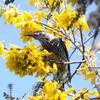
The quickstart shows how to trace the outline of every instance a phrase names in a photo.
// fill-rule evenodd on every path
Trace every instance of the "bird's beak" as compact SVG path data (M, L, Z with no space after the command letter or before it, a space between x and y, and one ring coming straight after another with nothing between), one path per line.
M25 36L35 37L34 36L33 34L27 34Z
M26 34L26 36L36 37L41 35L39 34L41 33L34 33L32 34Z
M39 37L39 35L35 33L33 34L27 34L25 35L33 38L36 39L40 38Z

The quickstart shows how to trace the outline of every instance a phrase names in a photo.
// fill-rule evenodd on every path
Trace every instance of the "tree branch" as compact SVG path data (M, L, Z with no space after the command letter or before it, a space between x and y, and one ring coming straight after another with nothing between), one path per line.
M81 65L83 63L81 62L77 67L73 74L72 73L71 80L77 72L77 71Z
M59 64L72 64L81 63L85 63L87 61L85 60L74 61L66 62L60 62L49 59L45 59L45 61L52 62Z
M83 40L83 36L81 28L81 25L80 28L80 34L81 40L83 51L82 50L83 57L83 61L85 58L84 54L85 52L85 48Z

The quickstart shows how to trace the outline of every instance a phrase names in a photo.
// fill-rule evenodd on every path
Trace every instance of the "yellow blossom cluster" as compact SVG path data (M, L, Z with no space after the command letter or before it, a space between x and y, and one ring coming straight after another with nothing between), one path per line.
M89 71L86 75L85 73L85 80L91 79L91 84L95 84L96 80L96 71L95 70L90 72Z
M0 43L0 56L3 54L4 50L4 45L1 41Z
M30 20L32 21L29 21L25 22L27 21L24 22L16 23L16 27L19 28L21 28L20 38L21 38L23 42L28 42L26 41L32 40L32 37L25 36L30 33L40 32L39 31L41 30L41 26L37 25L34 21L35 20Z
M8 50L6 54L5 59L7 60L6 64L8 68L9 68L11 72L15 72L15 74L17 74L22 77L26 75L33 75L33 72L34 74L35 72L36 76L41 76L45 75L50 72L54 72L55 68L56 67L51 68L49 65L49 63L44 62L43 56L45 56L49 54L47 51L42 52L42 53L38 51L38 50L32 42L29 46L25 46L24 48L16 48L14 47Z
M28 0L29 4L33 6L35 5L35 3L39 2L37 3L42 2L43 2L47 4L48 6L49 4L49 8L50 7L54 6L57 2L61 2L58 0Z
M94 60L97 58L93 55L93 53L87 50L85 53L85 58L86 56L87 61L81 65L81 67L78 71L84 75L86 77L83 79L88 80L90 79L91 80L91 84L95 84L96 80L97 72L97 68L95 67L98 67L94 64Z
M89 31L89 27L87 23L85 15L84 15L80 16L80 17L76 23L73 25L77 28L83 30Z
M84 64L83 63L81 67L78 71L84 75L86 77L83 79L87 80L91 80L91 84L95 84L96 80L96 76L97 70L96 72L96 67L89 67L89 64L85 63Z
M52 0L48 0L48 3L50 7L52 7L52 5L56 5L54 4L58 2L57 1L59 2L59 0Z
M78 69L78 72L84 75L85 78L83 79L87 80L91 80L91 84L95 84L97 75L97 66L95 65L96 57L93 53L94 52L92 52L87 49L85 52L85 56L86 62L81 65L81 68ZM82 54L80 51L79 54Z
M9 5L8 8L7 6L3 14L5 21L6 24L14 24L15 23L15 19L17 15L18 17L18 12L17 8L13 5Z
M70 50L72 49L70 48L71 46L71 42L68 40L66 40L65 43L67 49Z
M36 17L36 19L34 19L38 22L41 22L43 18L46 18L46 13L44 11L40 10L39 10L35 12L34 17Z
M65 91L63 91L59 90L59 86L60 87L58 83L54 81L55 82L46 82L43 87L43 89L39 92L37 96L31 96L30 95L29 100L67 100L67 96L73 92L74 90L74 88L71 88Z
M59 13L55 13L54 16L56 22L58 27L62 27L66 29L67 29L68 26L70 26L71 22L76 16L77 12L72 10L70 6L67 6L66 10L61 12L60 11L60 15Z
M91 84L95 84L96 80L96 72L95 68L89 68L88 64L84 63L83 65L82 63L82 67L79 71L86 77L83 79L87 80L91 80ZM91 76L92 76L92 77L91 78Z
M19 13L16 7L12 5L8 7L7 7L4 13L4 15L5 23L10 24L14 24L16 27L21 29L21 34L20 35L23 42L25 42L29 40L33 40L32 39L31 37L27 37L26 34L31 33L37 32L41 30L42 28L42 26L35 23L35 20L32 18L35 16L37 17L38 21L41 21L44 16L45 16L45 13L40 11L38 12L37 10L37 12L34 16L34 14L24 11L20 12Z
M83 89L78 91L74 96L73 94L72 100L90 100L90 98L92 98L94 96L98 98L100 95L98 91L97 90L89 91L85 88L83 88ZM96 100L98 100L97 98Z
M90 31L89 30L89 29L86 19L84 15L80 16L76 22L72 23L73 21L73 19L74 21L77 16L77 12L73 10L72 10L70 6L67 6L66 10L61 12L60 11L60 15L59 13L55 13L54 16L56 22L58 27L64 27L62 28L66 29L72 24L71 28L73 26L79 29L80 29L80 26L82 30Z

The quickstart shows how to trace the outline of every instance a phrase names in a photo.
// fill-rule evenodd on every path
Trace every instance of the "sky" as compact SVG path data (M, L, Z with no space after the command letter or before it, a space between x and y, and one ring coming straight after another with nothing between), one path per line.
M24 93L28 93L27 96L31 94L32 88L32 86L36 83L38 79L34 78L34 76L26 76L22 78L21 78L13 73L10 72L8 68L7 70L5 63L6 61L4 59L0 58L0 100L5 100L3 96L3 92L8 92L7 84L8 85L10 83L14 84L13 85L13 96L18 97L24 96L23 95ZM25 46L27 44L23 44L22 41L21 41L19 36L20 30L18 30L13 26L5 25L3 18L0 18L0 41L3 41L7 44L5 45L14 44L21 46ZM72 80L72 83L75 88L76 86L77 91L78 90L82 88L82 86L89 88L91 87L90 81L83 81L83 77L81 76L76 76L78 77L73 79L75 80ZM14 5L19 6L21 10L34 11L34 8L27 3L26 0L15 0ZM95 6L93 5L88 9L88 13L89 12L95 9ZM0 2L4 3L3 2L3 0L0 0ZM74 56L77 57L77 56L78 55Z

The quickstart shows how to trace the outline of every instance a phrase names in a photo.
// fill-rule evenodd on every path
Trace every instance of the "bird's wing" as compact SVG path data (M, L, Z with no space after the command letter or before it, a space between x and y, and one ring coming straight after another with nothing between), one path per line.
M52 44L53 50L54 53L62 58L63 58L67 59L68 62L68 56L69 58L68 53L68 52L64 42L63 43L62 39L56 38L54 39L50 42Z
M51 43L53 47L53 52L60 57L61 57L62 61L64 60L65 61L70 61L69 58L68 50L67 49L65 45L64 40L63 42L61 38L59 39L60 38L56 38L52 40ZM67 76L68 74L68 79L70 82L71 73L70 64L68 64L67 67L68 71Z

